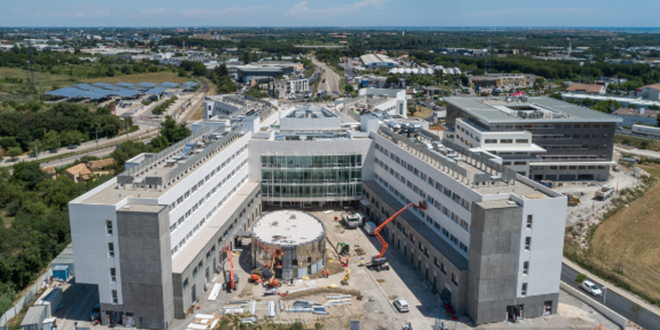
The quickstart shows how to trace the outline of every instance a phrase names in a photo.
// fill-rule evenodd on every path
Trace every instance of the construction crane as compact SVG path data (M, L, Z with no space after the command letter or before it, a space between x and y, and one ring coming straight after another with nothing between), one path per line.
M420 201L419 205L417 205L410 203L405 206L400 210L394 214L380 225L374 230L374 234L379 242L382 244L382 248L380 249L380 253L376 256L372 257L372 262L366 266L368 267L379 267L388 262L384 255L388 247L388 244L380 234L380 231L391 221L405 211L408 207L412 207L418 209L426 210L426 204L424 201ZM389 269L388 267L384 269Z

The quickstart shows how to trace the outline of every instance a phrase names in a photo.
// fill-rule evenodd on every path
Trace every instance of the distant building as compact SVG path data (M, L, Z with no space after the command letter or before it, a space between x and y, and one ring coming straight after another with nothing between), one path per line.
M57 175L55 168L52 166L48 167L42 168L42 171L48 174L52 179L56 179Z
M566 87L566 91L573 92L582 92L596 94L605 94L606 90L606 86L602 85L580 84L582 83L574 83L572 84L567 89Z
M360 58L365 68L382 68L380 67L390 68L398 66L398 63L388 57L389 56L378 54L367 54L360 57Z
M643 98L648 100L659 101L660 99L660 83L655 83L657 84L647 85L642 87L637 90L637 95L642 97Z
M76 165L65 170L66 175L73 181L76 182L87 181L93 178L93 173L87 168L86 164L82 163L77 165Z
M470 85L474 87L478 82L481 88L502 87L506 86L513 87L532 87L534 83L536 76L532 74L489 74L482 76L470 76L468 77Z
M110 174L109 168L113 163L114 165L114 159L112 158L109 158L105 159L88 162L87 165L88 169L93 173L96 175Z

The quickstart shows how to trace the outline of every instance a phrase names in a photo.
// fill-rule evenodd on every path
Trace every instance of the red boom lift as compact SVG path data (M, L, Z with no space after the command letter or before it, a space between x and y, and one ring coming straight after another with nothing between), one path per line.
M229 260L230 269L230 273L228 279L226 276L226 287L230 290L236 290L235 285L235 279L233 269L233 257L231 249L229 244L228 244L223 248L223 252L227 253Z
M420 201L418 206L412 203L408 204L385 221L374 230L374 234L379 242L383 245L378 255L372 257L372 262L366 265L367 267L386 270L389 269L389 266L384 266L387 260L384 255L388 247L388 244L380 234L380 231L391 221L406 210L409 206L418 209L426 210L426 201Z

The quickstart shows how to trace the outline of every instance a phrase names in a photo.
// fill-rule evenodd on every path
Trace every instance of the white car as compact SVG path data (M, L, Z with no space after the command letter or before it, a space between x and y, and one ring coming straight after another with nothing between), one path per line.
M397 299L395 299L393 303L395 307L400 313L409 312L409 306L406 300L399 298Z
M581 287L583 290L590 294L594 296L602 296L602 292L600 288L592 282L588 280L586 280L582 282Z

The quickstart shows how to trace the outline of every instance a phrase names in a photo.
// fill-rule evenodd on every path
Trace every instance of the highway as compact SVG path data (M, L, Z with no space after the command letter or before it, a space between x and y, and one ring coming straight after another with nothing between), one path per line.
M331 68L324 63L319 62L314 57L312 59L313 64L318 67L321 72L321 81L319 85L319 89L326 91L329 95L340 96L341 92L339 89L340 76L334 72ZM325 79L325 82L322 80Z
M579 273L565 264L562 264L561 281L580 290L584 293L602 304L606 298L605 304L607 307L628 319L634 322L634 315L631 314L630 308L633 304L631 301L611 290L605 290L607 291L603 297L594 297L581 290L575 280L578 274ZM645 329L652 330L660 329L660 316L645 309L639 314L638 325Z

